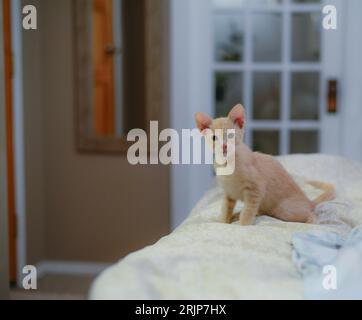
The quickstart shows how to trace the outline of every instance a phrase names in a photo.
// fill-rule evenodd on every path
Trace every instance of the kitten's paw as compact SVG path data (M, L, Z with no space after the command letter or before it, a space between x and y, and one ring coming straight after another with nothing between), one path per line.
M239 221L239 222L241 226L246 226L253 225L253 222L249 221L246 221L243 220Z
M246 226L253 225L255 221L255 217L253 216L241 216L239 222L241 226Z
M240 220L240 213L235 213L237 214L233 215L232 219L232 223L235 222L241 221Z
M316 222L316 215L313 213L311 213L308 218L306 222L306 223L311 224L315 224Z
M222 223L231 224L232 222L232 216L230 217L222 217L221 220Z

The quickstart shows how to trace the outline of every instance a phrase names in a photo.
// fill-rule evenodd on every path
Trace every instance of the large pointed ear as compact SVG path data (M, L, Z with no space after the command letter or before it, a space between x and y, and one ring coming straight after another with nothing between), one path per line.
M212 119L211 117L204 113L199 112L195 114L195 118L196 124L198 128L201 132L206 129L210 128L211 125L213 120Z
M231 110L228 116L229 118L241 128L243 128L245 121L245 111L244 107L240 104L238 104Z

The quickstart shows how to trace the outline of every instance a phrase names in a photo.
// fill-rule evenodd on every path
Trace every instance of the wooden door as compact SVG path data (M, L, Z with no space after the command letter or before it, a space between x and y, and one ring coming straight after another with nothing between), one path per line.
M7 142L7 178L8 200L8 209L9 215L8 219L9 223L9 252L10 274L10 280L15 283L16 279L16 224L15 201L14 170L13 130L13 121L12 98L12 78L13 74L12 57L11 37L10 0L3 0L3 7L4 17L3 21L4 39L5 81L5 98Z
M94 121L95 135L105 136L114 135L115 129L115 104L114 81L114 57L113 34L113 13L112 15L113 0L93 0L93 57L94 79Z

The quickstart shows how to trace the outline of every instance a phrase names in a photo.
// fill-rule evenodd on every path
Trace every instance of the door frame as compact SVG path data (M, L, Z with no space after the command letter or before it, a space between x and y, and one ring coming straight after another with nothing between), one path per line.
M4 52L3 25L0 25L0 299L9 299L9 272L8 249L8 229L7 188L7 145L6 137L5 104L5 99L2 98L5 96L4 79L2 75L5 75L4 68ZM0 0L0 21L3 21L3 2Z
M14 154L15 182L15 201L17 221L17 235L16 248L17 270L17 285L22 283L23 274L22 273L23 267L27 265L26 247L26 216L25 169L25 155L24 132L24 122L23 85L23 40L22 17L22 0L11 0L11 22L12 40L13 62L14 66L13 75L13 132Z
M16 252L16 220L15 195L14 151L13 130L13 90L12 78L13 74L12 51L11 20L11 4L10 0L3 0L3 12L4 34L4 40L5 86L6 121L7 139L7 176L8 218L9 231L8 229L9 247L10 281L14 283L16 282L17 265Z
M362 90L354 83L362 83L362 43L355 42L354 33L349 30L358 28L362 31L362 22L359 16L362 11L362 0L348 0L347 5L339 6L346 0L322 0L326 3L336 5L338 9L338 29L329 31L323 39L322 48L322 55L333 50L334 54L324 61L322 68L329 69L321 77L320 105L325 107L326 99L326 80L335 77L339 78L339 117L327 114L325 110L321 110L322 116L321 132L329 132L321 135L322 152L337 154L357 160L362 161L362 127L357 121L362 118L362 108L359 107L362 100ZM196 111L200 111L212 114L212 77L210 73L212 63L210 54L205 56L201 53L212 49L210 29L211 21L209 0L171 0L169 13L170 33L169 47L170 53L170 103L171 127L177 130L184 128L195 128L193 116ZM185 219L212 181L211 169L208 165L187 166L173 165L171 171L171 224L174 229ZM356 136L356 128L360 128L359 136Z

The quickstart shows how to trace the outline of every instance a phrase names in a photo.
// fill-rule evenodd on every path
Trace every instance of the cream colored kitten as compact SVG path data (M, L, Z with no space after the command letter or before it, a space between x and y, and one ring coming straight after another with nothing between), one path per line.
M222 211L222 218L224 222L231 223L234 209L237 200L244 201L244 208L240 216L240 225L247 225L253 224L257 215L262 214L271 216L285 221L307 223L313 223L315 218L314 210L316 205L324 201L332 200L335 196L335 190L332 185L316 181L308 182L312 185L325 191L322 195L313 201L309 200L303 192L279 162L269 155L251 151L249 147L244 144L245 112L243 106L237 105L230 112L227 118L220 118L214 120L204 113L199 113L195 115L197 126L203 134L210 128L214 134L216 129L222 129L225 137L227 129L235 129L235 147L233 151L235 156L235 170L233 174L217 177L224 190L224 197ZM219 151L225 153L227 147L225 139L221 142L216 135L212 135L211 144L215 144L215 152Z

